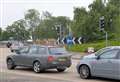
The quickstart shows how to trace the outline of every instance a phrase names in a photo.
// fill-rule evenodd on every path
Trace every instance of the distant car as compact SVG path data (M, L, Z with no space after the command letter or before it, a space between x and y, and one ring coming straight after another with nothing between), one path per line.
M65 49L65 48L54 46L45 46L31 45L33 46L25 47L21 48L20 50L16 51L16 54L14 54L7 56L6 63L7 61L7 68L9 69L13 69L17 66L24 66L33 68L34 72L36 72L37 73L42 71L46 69L57 69L58 72L62 72L66 70L66 68L70 67L71 65L71 55L69 55L69 54Z
M9 42L6 44L7 48L10 48L12 44L13 43Z
M81 58L79 63L77 65L77 70L80 75L81 78L84 79L90 78L91 76L100 77L107 78L116 79L120 80L120 46L110 46L112 47L107 47L100 50L95 53L85 56Z
M11 52L13 52L24 46L25 45L21 42L12 42L11 47L10 45Z

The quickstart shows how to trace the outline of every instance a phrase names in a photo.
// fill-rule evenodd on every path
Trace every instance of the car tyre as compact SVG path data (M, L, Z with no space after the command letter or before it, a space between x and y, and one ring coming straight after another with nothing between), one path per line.
M86 65L82 65L81 67L80 65L79 71L80 77L83 79L89 79L90 77L91 76L89 67Z
M10 70L14 69L16 66L14 65L14 61L12 59L8 59L7 62L7 68Z
M63 72L67 69L65 68L57 68L57 71L59 72Z
M37 62L34 62L33 67L34 72L36 73L40 73L41 71L41 65L39 61L35 61Z

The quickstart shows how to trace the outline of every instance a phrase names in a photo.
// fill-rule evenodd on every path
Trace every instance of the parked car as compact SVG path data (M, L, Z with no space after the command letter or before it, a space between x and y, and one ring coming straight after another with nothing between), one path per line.
M16 53L11 55L7 56L6 63L7 61L7 68L9 69L13 69L17 66L24 66L33 68L34 72L38 73L46 69L57 69L58 72L62 72L66 70L66 68L70 67L71 65L71 55L69 55L69 53L65 50L66 49L61 47L55 46L49 46L34 45L27 47L27 46L20 49L21 50L16 51Z
M83 56L80 60L80 61L77 65L77 70L80 75L81 78L84 79L90 78L91 76L100 77L115 79L116 79L120 80L120 46L110 46L112 47L107 47L100 50L92 54L85 56Z

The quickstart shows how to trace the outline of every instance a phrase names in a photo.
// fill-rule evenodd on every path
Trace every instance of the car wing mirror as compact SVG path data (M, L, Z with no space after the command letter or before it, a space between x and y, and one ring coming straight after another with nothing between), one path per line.
M97 56L96 59L99 60L100 58L100 56Z

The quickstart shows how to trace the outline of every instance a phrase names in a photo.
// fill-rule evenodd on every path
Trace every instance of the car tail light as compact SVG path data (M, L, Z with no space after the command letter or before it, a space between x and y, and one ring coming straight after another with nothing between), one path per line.
M50 62L54 61L54 57L52 56L48 56L48 62Z

